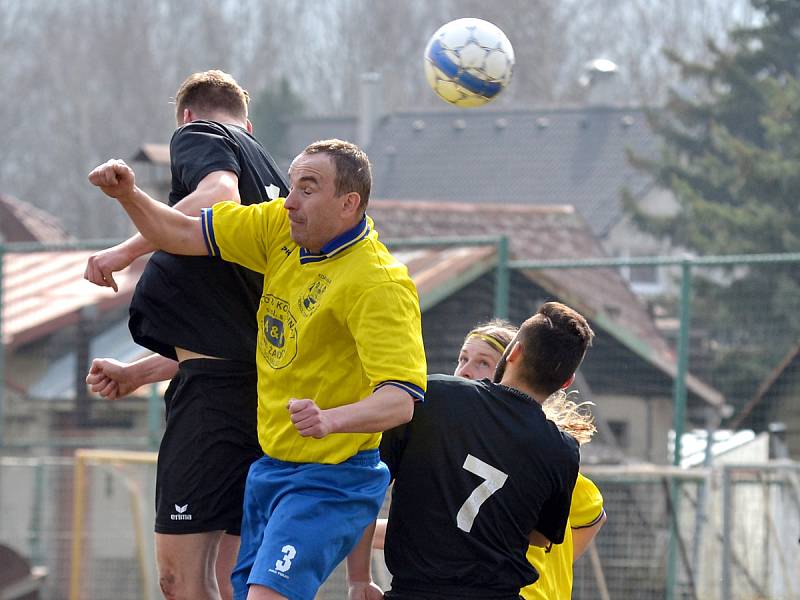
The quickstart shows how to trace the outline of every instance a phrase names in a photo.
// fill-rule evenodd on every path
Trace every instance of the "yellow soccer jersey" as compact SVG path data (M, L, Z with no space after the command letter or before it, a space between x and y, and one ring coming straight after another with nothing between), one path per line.
M568 523L563 544L553 545L550 552L546 553L543 548L529 546L527 558L540 574L540 578L533 584L522 589L520 595L526 600L570 600L572 592L573 570L573 552L572 529L576 529L593 526L601 519L604 512L602 495L596 485L590 480L579 473L573 492Z
M201 224L210 254L265 274L263 292L257 316L259 329L256 360L259 374L258 433L262 450L272 458L294 462L340 463L361 450L378 448L381 433L333 434L321 439L300 436L292 424L287 407L290 398L312 398L322 410L359 401L383 385L395 385L409 392L416 399L423 399L426 382L426 364L421 333L421 321L417 292L405 266L389 253L366 217L358 226L326 244L319 254L312 254L292 241L283 199L245 206L226 201L202 212Z

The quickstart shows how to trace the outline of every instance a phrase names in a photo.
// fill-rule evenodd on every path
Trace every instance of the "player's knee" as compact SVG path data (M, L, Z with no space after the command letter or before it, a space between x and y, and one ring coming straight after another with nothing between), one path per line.
M204 598L215 599L219 598L219 590L213 577L188 577L171 568L161 569L159 576L159 583L162 594L165 600L196 600L200 598Z
M179 600L177 579L175 573L170 569L162 569L159 575L159 583L162 594L165 600Z

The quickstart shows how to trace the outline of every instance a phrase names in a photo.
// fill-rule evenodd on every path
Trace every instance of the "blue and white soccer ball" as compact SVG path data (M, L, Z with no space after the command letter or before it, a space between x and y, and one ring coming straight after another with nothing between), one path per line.
M447 102L460 107L473 107L480 106L494 99L510 83L514 62L514 52L510 42L502 30L490 22L475 18L462 18L447 23L438 29L429 40L424 55L426 78L434 92Z

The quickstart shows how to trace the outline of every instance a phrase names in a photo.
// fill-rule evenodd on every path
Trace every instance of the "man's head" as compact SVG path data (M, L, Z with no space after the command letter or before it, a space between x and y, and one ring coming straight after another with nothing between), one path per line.
M217 70L212 70L192 74L182 83L177 92L175 100L176 108L176 121L179 126L194 120L203 119L222 121L232 121L243 126L248 124L248 114L249 94L235 80L230 74Z
M495 370L496 365L504 351L517 332L517 328L506 321L496 319L487 323L478 325L467 334L459 353L457 366L453 375L471 379L491 379Z
M363 217L368 203L371 186L371 168L366 154L357 146L349 142L334 139L314 142L294 159L289 169L289 174L291 190L284 205L289 214L292 240L312 252L318 252L326 244L358 224Z
M509 345L497 365L494 380L528 388L540 402L556 391L570 384L590 345L594 334L583 316L561 303L549 302L542 305L537 313L523 323L516 337Z

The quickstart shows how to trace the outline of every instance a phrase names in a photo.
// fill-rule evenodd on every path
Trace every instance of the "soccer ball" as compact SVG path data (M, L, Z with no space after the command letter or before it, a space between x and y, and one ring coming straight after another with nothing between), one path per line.
M514 62L514 52L510 42L501 29L489 22L475 18L462 18L447 23L438 29L429 40L424 53L424 62L427 81L436 94L447 102L460 107L478 107L494 99L510 83Z

